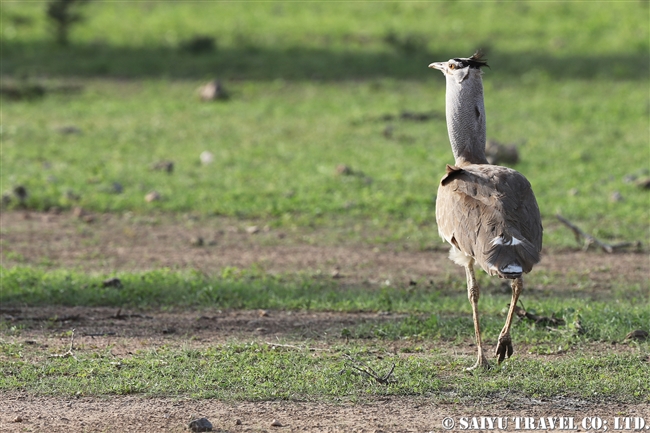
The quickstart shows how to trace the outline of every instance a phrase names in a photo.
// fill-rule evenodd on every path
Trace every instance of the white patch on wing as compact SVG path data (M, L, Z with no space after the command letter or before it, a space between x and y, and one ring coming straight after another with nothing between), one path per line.
M513 236L510 242L504 242L503 238L500 236L496 236L492 241L492 245L499 245L512 246L517 245L522 243L523 241Z
M521 266L517 264L510 264L505 267L501 269L501 272L508 274L513 274L520 273L524 272Z
M454 245L450 250L449 257L453 262L461 266L465 267L473 261L472 257L464 253L458 249Z

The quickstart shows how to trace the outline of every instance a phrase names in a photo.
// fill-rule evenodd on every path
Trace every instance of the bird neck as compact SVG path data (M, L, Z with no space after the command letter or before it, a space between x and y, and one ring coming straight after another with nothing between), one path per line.
M486 122L481 71L477 69L472 69L466 78L460 82L454 77L448 75L446 89L446 117L449 137L456 165L461 166L471 164L487 164L488 162L485 156L486 134Z

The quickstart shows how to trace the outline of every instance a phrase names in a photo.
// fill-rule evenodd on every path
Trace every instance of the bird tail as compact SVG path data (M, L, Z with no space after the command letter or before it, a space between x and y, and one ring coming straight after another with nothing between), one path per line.
M523 273L528 273L540 259L540 253L531 242L526 239L518 231L513 234L505 233L492 239L488 248L485 252L487 268L486 272L491 275L497 275L501 278L514 279L521 277Z

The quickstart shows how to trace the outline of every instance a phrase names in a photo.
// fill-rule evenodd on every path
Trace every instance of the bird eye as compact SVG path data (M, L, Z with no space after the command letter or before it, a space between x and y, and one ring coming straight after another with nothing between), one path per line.
M450 63L449 65L449 69L453 70L455 69L455 65Z

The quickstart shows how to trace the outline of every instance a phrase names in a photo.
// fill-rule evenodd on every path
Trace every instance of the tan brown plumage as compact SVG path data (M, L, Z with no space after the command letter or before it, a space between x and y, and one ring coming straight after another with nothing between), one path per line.
M542 229L540 213L530 184L524 176L512 169L488 164L485 154L486 134L486 118L483 98L482 73L480 68L488 65L479 52L468 58L458 58L443 62L433 63L428 66L442 71L446 78L446 115L449 138L455 159L455 166L447 165L447 170L439 185L436 203L436 218L440 235L451 245L450 258L466 270L468 296L472 309L478 355L476 364L472 368L480 367L489 368L489 363L484 355L478 315L478 303L480 292L474 272L474 263L478 265L489 274L512 280L512 298L505 324L499 336L495 353L499 363L512 355L513 349L509 332L517 302L523 287L522 275L531 271L534 265L539 262L542 245Z
M470 164L463 168L447 165L447 174L442 178L438 191L436 202L436 218L441 236L458 250L472 257L488 274L506 278L515 278L531 271L534 264L539 263L542 238L542 229L539 218L529 218L528 215L539 215L538 207L530 185L526 178L516 171L505 167L482 164ZM522 268L520 272L505 272L506 267L516 263ZM512 245L514 240L520 241L516 245Z

